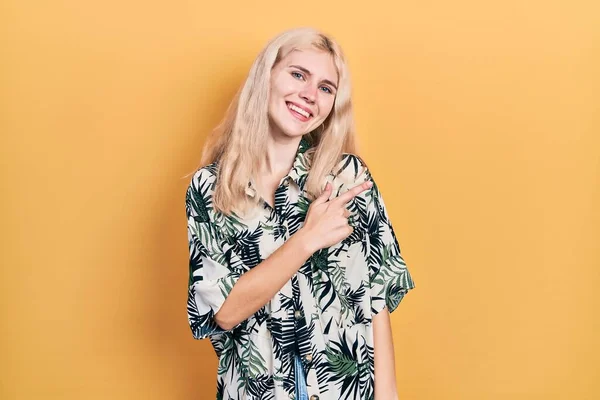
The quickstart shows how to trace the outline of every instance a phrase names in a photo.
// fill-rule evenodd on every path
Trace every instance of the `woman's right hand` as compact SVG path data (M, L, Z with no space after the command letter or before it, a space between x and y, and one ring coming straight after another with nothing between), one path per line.
M309 207L303 227L300 229L304 232L307 244L313 253L323 248L329 247L343 240L353 232L353 228L348 223L348 218L351 212L346 208L346 204L354 197L372 186L372 182L367 181L345 192L332 200L328 200L333 186L328 182L323 193L313 201Z

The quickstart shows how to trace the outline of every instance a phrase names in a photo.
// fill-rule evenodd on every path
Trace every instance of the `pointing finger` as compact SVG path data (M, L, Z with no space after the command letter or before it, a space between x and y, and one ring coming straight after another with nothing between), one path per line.
M372 187L372 181L367 181L350 189L333 200L332 199L331 203L336 205L345 204L351 200L354 197L364 191Z

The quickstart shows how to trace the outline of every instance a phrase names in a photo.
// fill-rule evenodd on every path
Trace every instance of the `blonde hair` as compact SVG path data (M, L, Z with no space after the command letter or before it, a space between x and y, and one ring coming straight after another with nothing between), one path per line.
M261 160L259 155L264 154L264 146L269 134L268 106L269 102L271 71L278 62L294 50L312 48L328 52L331 56L338 73L338 86L332 110L322 125L315 130L304 135L310 145L305 154L310 161L310 169L305 186L306 196L313 199L323 192L326 177L340 161L344 153L357 153L357 148L352 109L349 73L344 56L340 47L333 39L312 28L298 28L283 32L271 40L259 54L251 67L247 79L233 99L219 125L215 128L203 147L201 166L218 162L218 168L215 191L213 195L213 208L228 215L232 213L244 214L258 204L260 196L249 197L246 192L248 185L257 175Z

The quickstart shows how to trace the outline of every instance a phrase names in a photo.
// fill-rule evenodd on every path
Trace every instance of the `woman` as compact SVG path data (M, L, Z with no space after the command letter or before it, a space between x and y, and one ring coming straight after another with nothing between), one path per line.
M257 57L245 82L203 152L202 167L194 174L186 195L190 257L188 319L195 339L209 338L219 358L217 387L219 399L395 399L396 395L393 347L389 316L409 289L415 287L402 257L383 200L365 163L356 155L348 70L340 48L332 39L310 28L290 30L274 38Z

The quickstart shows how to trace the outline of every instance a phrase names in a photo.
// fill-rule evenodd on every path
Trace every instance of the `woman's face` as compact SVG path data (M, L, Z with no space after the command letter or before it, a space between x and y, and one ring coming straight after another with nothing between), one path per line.
M338 74L331 55L326 52L314 49L293 50L273 68L271 76L271 88L268 112L271 126L271 134L292 137L299 137L313 130L323 123L333 108L338 82Z

